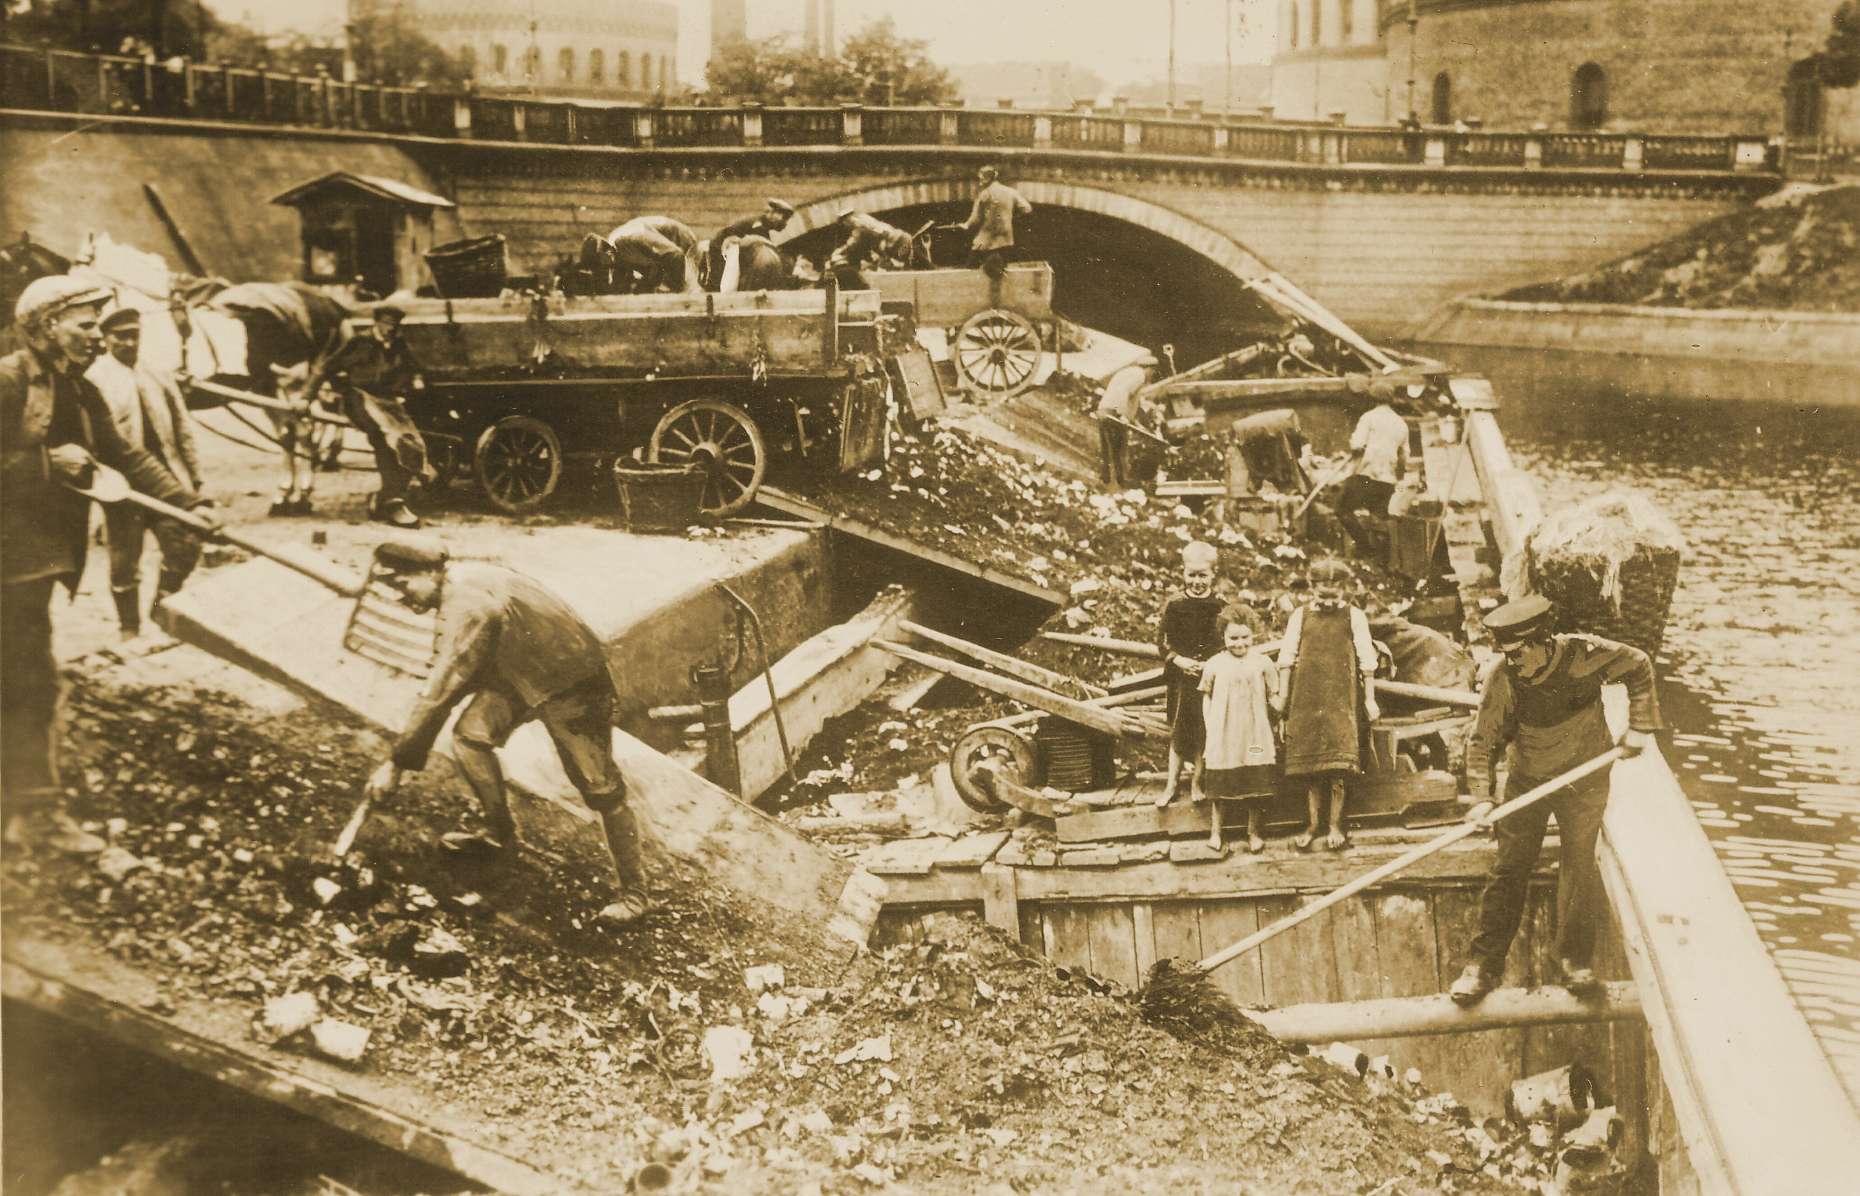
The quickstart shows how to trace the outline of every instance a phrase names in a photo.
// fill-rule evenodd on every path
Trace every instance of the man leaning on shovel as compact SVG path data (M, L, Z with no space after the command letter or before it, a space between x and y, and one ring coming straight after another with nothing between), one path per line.
M451 561L441 545L402 539L378 546L375 559L404 605L417 612L438 611L437 653L430 681L417 699L392 752L368 780L364 799L378 804L397 789L405 772L422 771L434 742L456 705L467 703L453 728L457 768L480 803L490 835L447 833L441 843L453 850L488 848L507 860L517 853L517 831L496 752L523 723L540 720L548 731L568 777L590 809L600 814L617 875L619 895L596 916L609 925L629 924L647 911L648 901L636 817L626 803L627 789L611 750L615 692L602 647L594 632L556 595L524 575L489 563Z
M1605 717L1601 689L1611 683L1625 683L1629 698L1629 728L1621 745L1625 756L1638 756L1661 726L1650 659L1642 650L1586 634L1553 635L1555 609L1545 598L1533 595L1504 604L1484 619L1504 657L1487 682L1467 752L1467 783L1475 802L1468 821L1482 820L1492 809L1492 772L1500 752L1510 748L1508 792L1520 795L1614 747ZM1497 855L1481 894L1479 931L1472 945L1472 960L1448 990L1453 1001L1465 1007L1478 1003L1498 984L1525 905L1528 885L1552 813L1556 818L1560 842L1555 959L1565 987L1580 998L1600 990L1591 965L1596 932L1606 903L1595 851L1609 794L1609 767L1592 772L1545 799L1496 822Z

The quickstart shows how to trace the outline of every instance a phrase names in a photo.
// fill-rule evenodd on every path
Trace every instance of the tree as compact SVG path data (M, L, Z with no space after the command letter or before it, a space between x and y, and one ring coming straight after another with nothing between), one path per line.
M1832 29L1823 51L1814 55L1817 76L1823 86L1838 89L1852 88L1860 83L1860 4L1853 0L1846 0L1834 10L1831 23Z
M455 86L463 83L467 76L462 63L417 30L412 9L402 0L351 0L350 42L359 80L399 86L420 83L439 86Z
M240 28L222 20L197 0L27 0L23 9L9 2L4 7L6 39L14 42L82 52L153 54L164 58L178 55L202 60L216 40L225 40L229 30Z
M927 42L897 37L893 20L886 16L846 40L838 56L830 57L795 47L789 38L780 36L753 41L736 39L723 46L706 67L706 78L712 93L730 102L751 101L773 106L789 102L810 106L857 102L866 103L933 104L953 97L955 90L946 72L927 59Z

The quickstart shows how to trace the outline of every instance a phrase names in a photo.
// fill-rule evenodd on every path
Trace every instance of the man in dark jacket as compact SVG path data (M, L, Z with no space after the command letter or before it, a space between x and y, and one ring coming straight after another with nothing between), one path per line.
M1604 685L1624 682L1629 696L1629 728L1622 744L1628 755L1639 755L1660 725L1651 661L1641 650L1589 635L1553 635L1554 607L1534 594L1500 606L1484 620L1504 657L1486 683L1475 728L1467 749L1467 782L1475 803L1468 820L1482 820L1492 809L1492 774L1500 752L1510 749L1507 794L1517 797L1613 747L1601 697ZM1560 842L1557 902L1558 935L1554 955L1567 989L1581 997L1598 990L1591 964L1596 930L1606 905L1595 853L1609 792L1609 769L1603 768L1495 824L1497 855L1481 894L1480 929L1472 945L1472 961L1449 989L1453 1000L1463 1006L1478 1003L1499 981L1525 905L1528 885L1551 815L1556 817Z
M371 507L371 519L405 528L418 528L421 522L404 501L413 479L426 473L425 447L404 408L404 398L425 386L420 365L399 332L406 314L399 308L383 304L374 309L370 332L352 337L313 367L305 383L304 400L314 402L324 381L330 381L340 393L345 417L365 434L375 455L380 485Z
M423 771L434 742L456 705L467 703L453 728L456 765L479 801L491 835L446 834L441 841L455 850L478 844L508 856L518 848L517 832L496 751L525 722L541 721L549 733L567 775L590 809L601 815L619 884L618 900L598 912L601 921L624 925L647 911L647 893L636 818L626 803L626 786L610 749L616 694L599 639L567 604L540 584L509 569L480 562L449 562L443 547L390 542L377 548L377 559L413 611L438 610L438 643L434 669L389 757L370 778L366 793L379 801L395 791L405 772Z
M832 276L841 290L863 290L871 288L863 273L873 262L908 262L911 254L911 238L907 232L849 207L838 214L838 226L845 232L845 239L828 257L824 272Z
M0 782L11 813L49 815L59 793L57 751L60 681L52 646L52 598L59 582L74 593L85 564L91 500L69 488L93 486L98 465L121 471L135 489L176 506L194 509L210 502L182 484L148 451L121 438L102 394L83 375L102 349L101 309L111 295L105 288L67 275L38 279L23 290L15 314L28 347L0 359L0 567L4 588L0 604Z
M769 238L784 229L795 213L795 208L780 199L770 198L764 211L735 221L723 227L709 240L706 253L707 261L706 287L712 291L719 291L724 271L724 243L732 238L755 237Z
M996 168L984 165L977 175L983 189L977 194L969 219L956 227L973 233L971 248L974 264L992 277L998 278L1004 271L1008 253L1015 244L1013 223L1016 213L1031 212L1032 206L1020 193L1000 182Z

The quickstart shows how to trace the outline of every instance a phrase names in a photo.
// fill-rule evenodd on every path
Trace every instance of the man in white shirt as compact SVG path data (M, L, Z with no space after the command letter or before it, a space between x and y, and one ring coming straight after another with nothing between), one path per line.
M1369 382L1368 393L1377 404L1359 419L1349 444L1356 469L1339 489L1336 504L1337 517L1354 545L1357 557L1386 564L1388 537L1380 520L1388 515L1389 504L1408 463L1409 430L1407 422L1393 409L1394 385L1380 377Z
M86 378L97 386L124 441L153 455L182 485L199 490L201 479L191 416L176 382L139 363L140 313L134 308L120 307L105 314L100 323L106 350L87 371ZM136 505L125 502L105 506L111 587L123 640L132 640L141 634L140 567L147 532L153 534L162 555L154 603L179 590L199 562L203 546L200 535L177 521L148 516Z

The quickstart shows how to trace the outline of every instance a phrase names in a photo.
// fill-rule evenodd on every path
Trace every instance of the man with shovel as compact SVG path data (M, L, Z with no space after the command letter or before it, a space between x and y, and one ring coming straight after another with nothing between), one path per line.
M1629 695L1629 728L1621 745L1625 756L1639 755L1660 725L1651 661L1641 650L1586 634L1553 635L1555 609L1545 598L1533 594L1499 607L1484 619L1503 657L1486 684L1467 754L1467 783L1475 802L1467 821L1479 821L1492 810L1492 773L1500 752L1510 748L1507 792L1521 794L1607 751L1613 746L1602 703L1603 686L1624 682ZM1604 766L1543 800L1494 823L1498 852L1481 894L1480 929L1472 945L1472 959L1448 992L1461 1007L1478 1003L1498 984L1525 905L1528 885L1552 813L1556 818L1560 842L1555 959L1567 990L1582 998L1600 989L1590 963L1597 929L1606 901L1595 853L1609 791L1609 769Z
M482 846L511 859L519 846L497 751L525 722L541 721L549 733L567 775L589 808L601 816L619 882L619 897L596 915L611 926L631 923L647 911L648 901L636 817L626 803L626 786L610 748L616 695L599 638L565 603L540 584L509 569L481 562L452 562L439 544L398 541L379 545L375 560L406 607L420 613L438 610L438 644L430 682L417 699L391 754L368 780L364 800L376 804L396 791L405 772L423 771L432 746L456 706L467 703L453 727L457 767L482 807L490 835L445 834L441 842L453 851Z
M15 315L28 347L0 359L0 626L0 781L9 814L28 817L8 838L44 838L72 832L56 809L59 793L57 712L61 687L52 645L52 601L58 583L74 594L86 558L91 499L78 490L97 483L100 467L120 471L138 491L188 510L209 506L210 501L182 484L147 450L122 439L102 393L84 376L103 348L100 312L112 293L92 282L63 275L38 279L23 289Z

